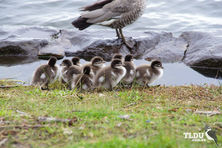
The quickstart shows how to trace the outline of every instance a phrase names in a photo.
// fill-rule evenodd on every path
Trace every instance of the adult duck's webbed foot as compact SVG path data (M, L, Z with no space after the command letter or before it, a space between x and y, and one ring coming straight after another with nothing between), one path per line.
M123 42L123 44L125 44L127 48L131 51L133 48L135 46L127 42L123 34L122 29L119 29L119 35L120 35Z

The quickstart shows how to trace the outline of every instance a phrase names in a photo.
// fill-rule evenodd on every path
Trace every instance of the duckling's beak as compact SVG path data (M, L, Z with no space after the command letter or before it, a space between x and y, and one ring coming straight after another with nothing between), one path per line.
M165 69L163 68L165 67L161 66L162 69Z

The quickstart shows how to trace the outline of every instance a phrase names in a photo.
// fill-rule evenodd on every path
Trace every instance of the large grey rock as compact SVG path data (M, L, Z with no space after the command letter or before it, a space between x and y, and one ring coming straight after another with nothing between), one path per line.
M124 55L131 53L138 59L150 57L148 58L152 58L159 59L165 62L177 62L181 60L183 58L184 52L186 49L187 44L183 38L176 39L178 38L173 37L172 33L167 33L163 32L163 33L148 32L143 35L143 37L131 38L127 38L127 40L133 47L131 50L126 47L122 42L121 40L115 39L101 39L94 42L88 46L81 50L76 52L66 52L67 57L68 56L78 56L87 60L92 58L93 56L98 55L102 57L106 60L110 60L113 54L116 53L121 53Z
M113 40L107 39L109 40L99 40L94 42L88 46L81 50L74 52L66 52L66 55L69 56L77 56L86 60L90 60L92 57L96 56L100 56L104 58L104 60L109 61L114 53L123 53L125 51L129 53L129 50L123 50L127 48L122 44L120 40Z
M8 31L0 30L0 56L35 56L37 57L38 55L45 58L48 58L52 55L57 57L58 58L63 58L65 54L64 50L68 50L70 49L72 45L69 39L67 39L62 35L61 35L57 38L53 38L52 35L57 33L57 30L50 28L32 27L26 28L28 27L20 27L22 28L17 28L5 29Z
M38 53L41 48L45 47L48 43L47 36L52 33L57 31L53 30L49 30L44 28L32 27L26 28L28 27L17 27L19 28L14 27L10 27L4 28L3 26L0 31L0 55L3 56L37 56Z
M219 79L222 79L222 72L221 68L217 68L213 67L214 68L210 67L207 67L203 66L205 67L201 66L191 66L192 69L205 76L208 77Z
M19 65L23 64L32 63L38 60L38 57L34 56L35 57L31 56L0 56L0 65L9 66Z
M185 57L184 62L185 63L190 66L195 66L214 67L222 67L222 37L215 37L208 33L196 32L183 32L180 37L187 41L189 45L189 49L188 47Z
M39 50L38 55L39 57L45 59L49 59L50 56L54 56L58 58L58 59L62 59L65 55L65 50L66 50L70 49L72 45L70 41L69 40L64 38L65 37L61 37L57 39L55 39L50 41L48 45L44 47Z
M222 64L222 37L217 37L208 33L196 32L184 32L179 37L175 37L172 33L162 32L163 33L153 32L131 32L123 31L126 37L132 36L134 38L127 38L127 41L134 47L130 50L124 45L120 39L115 38L115 32L112 30L104 32L104 30L94 32L92 31L82 31L64 30L60 33L55 29L51 28L27 27L17 28L5 30L0 30L0 55L5 56L36 56L38 55L43 58L49 58L52 54L58 58L62 58L65 56L78 56L87 60L89 60L96 55L102 56L106 60L110 60L114 53L121 53L124 55L131 53L138 59L145 58L158 59L164 62L183 62L190 66L220 67Z
M149 40L148 41L150 42L147 42L147 39L142 41L145 45L147 43L147 45L152 45L151 47L147 49L147 47L143 46L139 49L142 50L143 50L143 54L142 58L148 57L152 59L158 59L165 63L180 62L184 55L184 51L186 50L187 42L182 38L178 38L174 37L172 33L160 33L162 34L157 34L153 36L154 37Z
M36 40L26 40L18 41L20 40L12 41L1 41L0 44L0 56L36 56L39 51L39 49L47 45L49 43L45 40L40 40L34 39Z

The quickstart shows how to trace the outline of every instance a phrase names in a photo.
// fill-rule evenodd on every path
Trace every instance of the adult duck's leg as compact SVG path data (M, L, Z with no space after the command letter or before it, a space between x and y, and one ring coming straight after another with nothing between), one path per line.
M122 31L121 27L119 30L119 32L123 42L126 46L128 48L131 50L133 47L132 47L127 43Z
M121 37L118 29L114 29L116 30L116 35L118 38L119 40Z

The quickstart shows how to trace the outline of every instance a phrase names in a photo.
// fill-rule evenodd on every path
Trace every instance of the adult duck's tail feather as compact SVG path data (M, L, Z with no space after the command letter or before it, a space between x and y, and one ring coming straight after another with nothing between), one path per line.
M84 18L80 17L78 18L72 22L72 25L80 30L84 30L85 29L92 25L92 23L87 23L88 18Z

